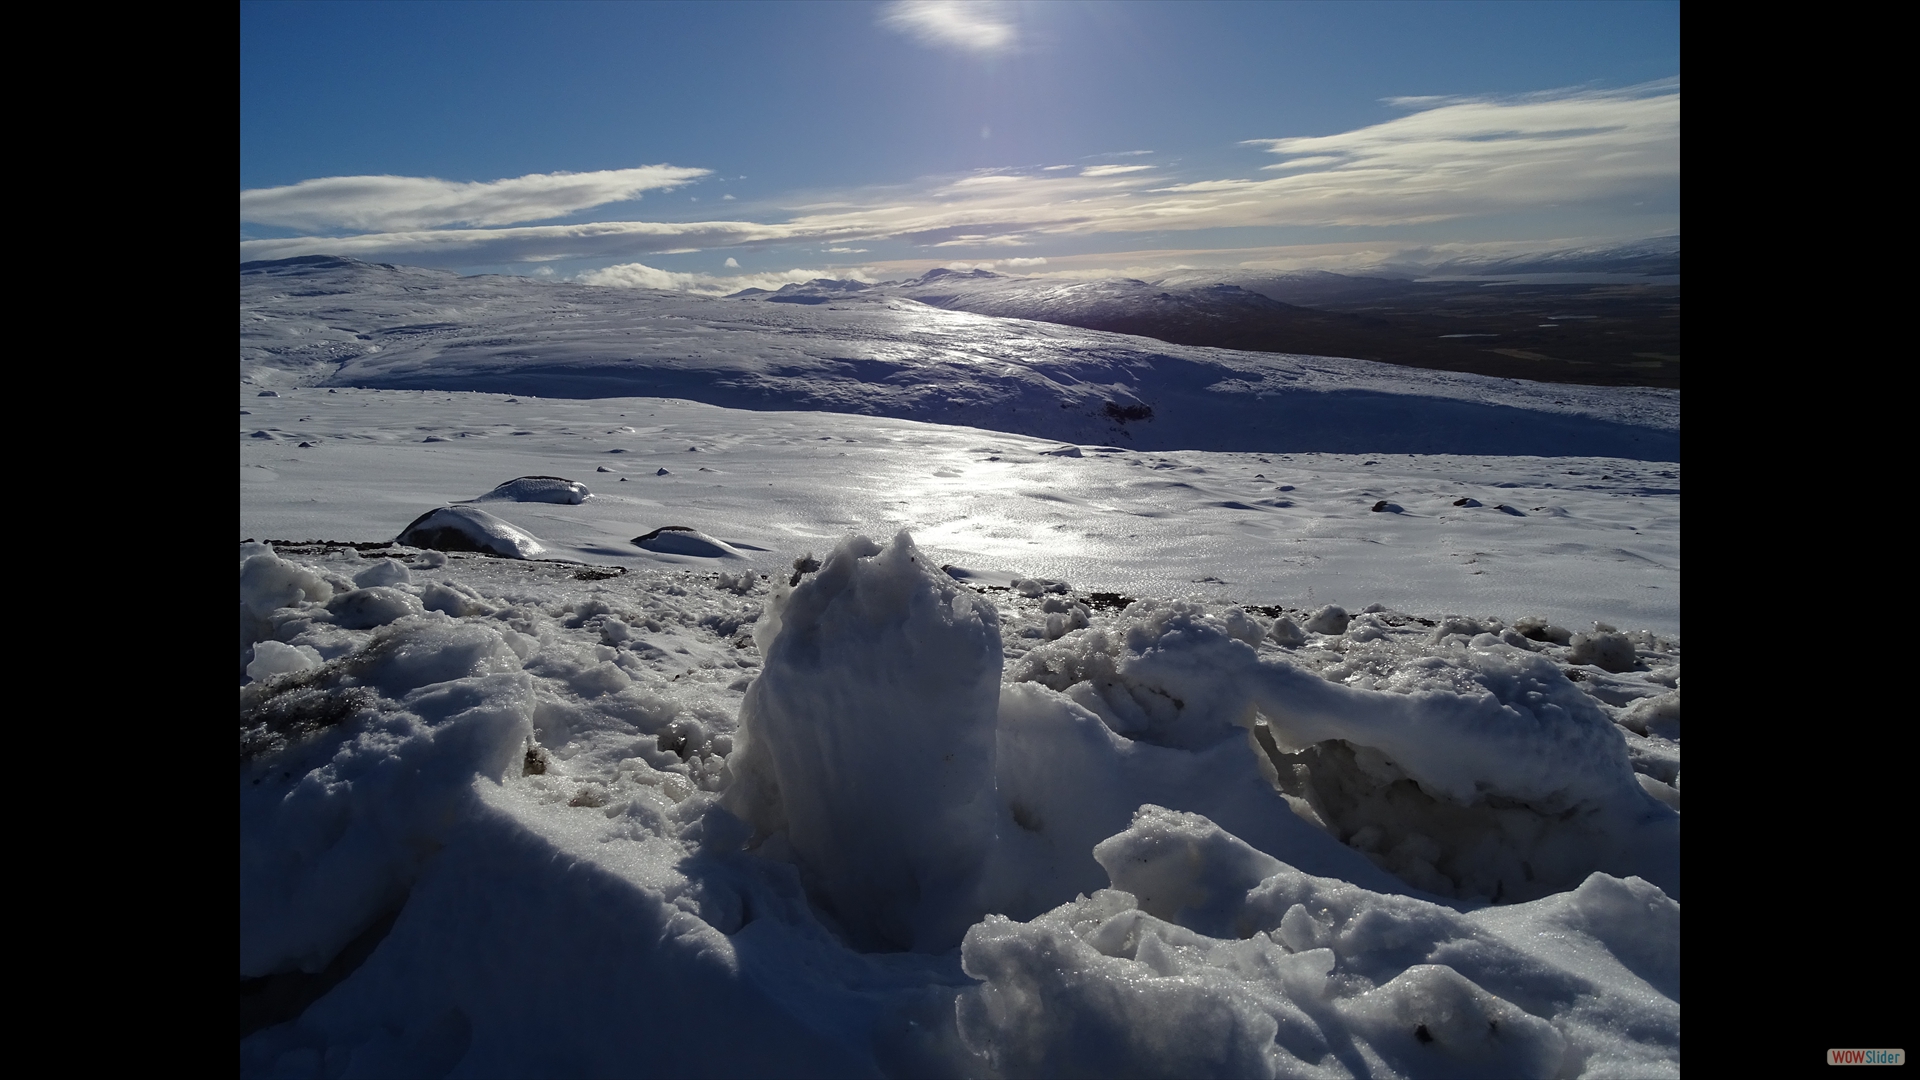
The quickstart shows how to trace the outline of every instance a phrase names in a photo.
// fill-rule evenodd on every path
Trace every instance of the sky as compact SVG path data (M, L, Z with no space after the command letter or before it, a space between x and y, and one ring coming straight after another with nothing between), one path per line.
M575 4L243 4L241 8L241 261L323 253L414 265L704 291L824 276L899 279L935 266L1086 276L1198 267L1329 269L1627 241L1679 233L1679 7L1677 3L1317 4L918 2L891 3Z

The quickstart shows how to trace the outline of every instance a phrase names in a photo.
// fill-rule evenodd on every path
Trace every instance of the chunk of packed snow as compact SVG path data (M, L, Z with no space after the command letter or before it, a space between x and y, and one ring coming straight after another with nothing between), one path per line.
M254 644L254 657L244 670L249 679L262 680L276 675L296 673L319 667L324 663L318 652L310 646L290 646L274 640L265 640Z
M424 609L420 600L408 592L389 586L376 586L349 591L336 595L326 604L337 625L354 630L362 630L386 625L409 615L421 613Z
M382 558L371 566L355 575L353 579L355 586L362 588L387 585L408 584L411 580L411 576L405 565L396 559Z
M1276 644L1286 647L1296 647L1305 643L1307 639L1304 630L1292 618L1283 616L1275 620L1267 634Z
M884 549L861 536L842 541L817 570L776 600L756 630L766 663L743 702L726 803L765 838L790 851L814 885L815 894L857 945L867 948L944 951L974 922L976 881L997 828L992 773L1002 659L996 612L924 559L905 532Z
M1570 658L1573 663L1596 665L1607 671L1617 673L1631 670L1638 666L1638 658L1634 642L1626 634L1597 630L1592 633L1571 635L1572 652Z
M1307 632L1331 635L1337 635L1345 633L1350 622L1350 616L1345 610L1337 605L1329 605L1320 609L1310 616L1304 627Z
M1515 621L1512 628L1531 640L1549 642L1561 645L1569 644L1572 634L1566 628L1553 624L1540 616L1526 616Z
M279 558L270 548L246 558L241 567L240 576L241 603L245 609L257 616L265 616L277 609L301 602L324 602L333 596L333 587L312 570Z

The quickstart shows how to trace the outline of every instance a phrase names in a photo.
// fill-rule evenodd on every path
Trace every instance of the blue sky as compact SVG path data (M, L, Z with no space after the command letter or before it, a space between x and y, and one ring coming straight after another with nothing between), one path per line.
M242 4L241 13L241 259L326 252L459 270L528 273L709 291L810 275L898 277L936 265L984 265L1024 273L1136 273L1179 266L1343 268L1381 261L1623 240L1679 232L1679 5L1671 3L959 3Z

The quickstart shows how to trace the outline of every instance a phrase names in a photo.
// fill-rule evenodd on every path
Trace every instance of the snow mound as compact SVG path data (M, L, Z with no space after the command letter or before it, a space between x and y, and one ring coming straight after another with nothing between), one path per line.
M469 506L445 506L422 515L406 527L396 539L396 543L442 551L475 552L520 559L536 558L544 552L544 545L534 536L485 511Z
M567 504L580 504L592 496L585 485L565 478L552 476L524 476L502 483L471 502L496 501L537 502Z
M708 558L745 558L740 552L726 543L688 526L665 526L631 540L634 544L646 550L659 553Z

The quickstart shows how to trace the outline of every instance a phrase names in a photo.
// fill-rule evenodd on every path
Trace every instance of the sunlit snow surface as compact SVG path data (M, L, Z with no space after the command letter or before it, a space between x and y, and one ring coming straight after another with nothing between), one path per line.
M388 541L427 509L477 497L515 476L547 473L582 482L594 496L580 505L491 501L482 506L538 538L554 556L635 567L674 561L636 548L630 541L663 526L685 525L730 543L767 571L810 549L819 554L852 530L887 536L904 527L943 563L1067 581L1082 589L1292 606L1384 603L1406 611L1545 616L1575 630L1599 621L1675 634L1679 628L1679 464L1616 459L1305 453L1135 452L1086 445L1063 457L1061 443L995 432L845 414L741 411L665 399L511 399L501 394L298 389L267 399L241 391L241 539Z
M551 398L463 388L472 354L418 361L436 391L339 386L366 348L355 321L438 287L540 302L536 286L402 270L416 295L366 269L322 267L337 276L292 299L344 334L332 359L263 362L246 323L291 318L242 294L241 509L241 549L241 956L245 1075L968 1075L1655 1076L1679 1072L1678 464L1625 446L1613 457L1487 456L1472 429L1444 416L1425 426L1420 454L1271 448L1145 451L1038 427L1038 435L810 411L750 412L658 397ZM471 501L518 477L565 477L592 492L580 504L492 499L479 505L542 547L532 560L373 546L433 509ZM1657 438L1677 435L1677 397L1523 385L1515 393ZM723 559L648 551L633 541L674 525L729 545ZM773 341L764 322L732 331L698 328L723 368ZM1421 376L1326 360L1421 411ZM442 336L506 334L479 305L440 320ZM599 289L659 315L685 317L685 300ZM1377 422L1365 402L1346 401L1327 430ZM1062 330L1117 357L1139 340ZM524 331L566 352L558 322Z

